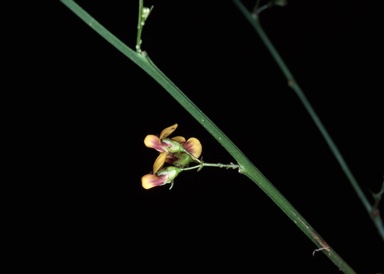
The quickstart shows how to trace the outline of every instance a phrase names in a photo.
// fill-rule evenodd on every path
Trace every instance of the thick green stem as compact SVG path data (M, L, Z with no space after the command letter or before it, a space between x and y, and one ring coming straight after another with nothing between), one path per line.
M155 80L204 127L232 156L239 164L239 172L245 175L249 178L265 192L277 205L303 232L318 248L317 250L324 252L328 257L332 261L338 266L338 268L346 273L355 273L350 267L318 234L285 198L251 162L225 134L162 72L149 58L144 52L138 54L123 43L94 19L85 11L72 0L60 0L64 4L84 21L88 25L122 53L150 75Z
M280 68L287 80L289 85L294 91L302 103L322 135L334 156L338 162L363 205L377 229L380 236L384 241L384 226L380 215L373 214L375 208L371 205L358 183L348 166L342 155L323 124L298 84L290 71L261 26L258 14L249 12L239 0L234 0L236 5L244 15L249 22L256 31L265 45Z

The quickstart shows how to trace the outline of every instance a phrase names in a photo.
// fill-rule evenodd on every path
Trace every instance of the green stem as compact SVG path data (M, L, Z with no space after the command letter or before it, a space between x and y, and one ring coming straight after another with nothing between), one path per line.
M268 3L260 7L255 8L257 7L255 7L254 12L255 13L259 14L263 11L271 7L273 5L270 3Z
M363 192L354 176L345 161L341 153L327 131L303 92L290 71L270 40L264 31L260 23L258 14L249 12L239 0L234 0L236 5L256 31L278 65L287 79L289 85L294 91L302 103L324 138L331 151L338 162L363 205L371 218L381 237L384 241L384 226L381 217L373 214L374 209Z
M297 211L285 198L236 146L193 102L154 64L144 52L138 54L127 46L100 24L78 5L73 0L61 0L69 9L77 15L88 25L122 53L150 75L155 80L205 128L228 152L239 164L239 172L245 175L249 178L265 192L276 204L302 231L318 248L317 250L324 252L328 257L332 261L336 264L338 268L346 273L355 273L350 267L320 236Z
M191 167L187 167L182 169L184 171L196 169L200 170L204 167L216 167L230 169L238 169L240 166L236 164L230 163L231 164L213 163L207 163L199 161L201 162L197 165Z
M214 163L207 163L203 162L202 165L202 167L216 167L230 169L238 169L240 166L236 164L230 163L230 164Z
M135 48L138 53L140 53L142 52L141 48L142 40L141 38L143 29L145 24L145 22L150 14L153 8L153 6L151 6L151 8L144 7L143 2L143 0L139 0L139 5L138 20L138 24L137 28L138 28L136 43L136 47Z
M135 46L136 51L140 53L141 51L141 45L142 41L141 39L142 31L144 26L143 17L143 0L139 0L139 4L138 21L137 31L136 48Z

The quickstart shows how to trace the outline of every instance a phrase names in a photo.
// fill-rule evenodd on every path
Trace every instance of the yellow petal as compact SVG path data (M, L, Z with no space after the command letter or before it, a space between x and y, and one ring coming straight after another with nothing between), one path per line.
M153 167L153 172L154 174L163 167L164 164L166 159L167 153L165 152L161 152L155 161Z
M164 138L166 138L175 131L178 126L177 122L176 124L173 125L164 129L161 133L159 137L160 139L160 140Z
M171 139L180 143L182 143L186 142L186 139L182 136L178 136L171 138Z
M194 156L197 158L199 158L202 152L202 146L200 142L197 138L192 137L188 139L186 143L183 144L183 147Z

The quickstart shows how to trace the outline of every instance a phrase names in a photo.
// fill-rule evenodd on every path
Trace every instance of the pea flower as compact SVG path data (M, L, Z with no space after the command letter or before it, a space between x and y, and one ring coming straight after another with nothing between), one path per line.
M148 189L158 186L160 186L171 183L169 184L171 184L170 190L171 189L173 185L173 181L182 170L182 169L173 166L169 166L157 172L157 174L147 174L143 176L141 180L143 188Z
M188 165L191 161L196 160L200 157L202 151L202 147L200 142L197 138L192 137L187 140L182 136L178 136L171 138L166 138L169 136L175 131L179 124L175 124L171 126L166 128L160 133L159 137L155 135L147 135L145 138L144 143L147 147L152 148L160 152L159 156L157 158L154 163L153 168L153 173L155 174L163 167L164 163L168 163L180 167L184 167Z

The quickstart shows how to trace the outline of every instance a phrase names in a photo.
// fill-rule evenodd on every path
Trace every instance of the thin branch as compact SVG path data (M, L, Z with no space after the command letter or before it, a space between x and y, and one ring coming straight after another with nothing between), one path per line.
M373 207L368 200L348 166L342 155L313 108L295 79L278 52L264 31L259 20L259 14L249 12L239 0L234 0L234 2L239 9L241 11L260 37L263 42L282 71L287 80L288 84L294 91L302 103L324 138L331 151L338 162L363 205L377 229L379 234L384 242L384 229L383 222L380 216L373 217L372 213L373 211Z

